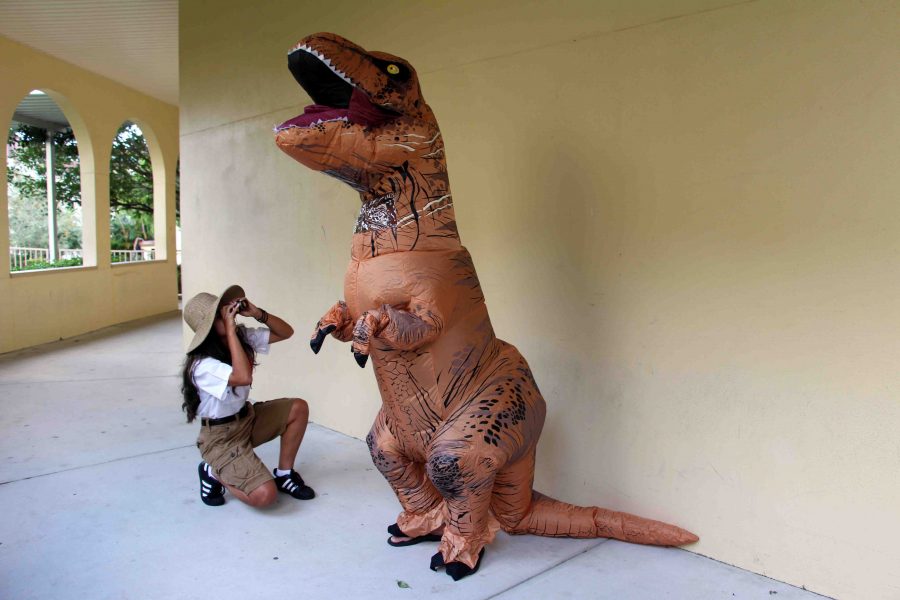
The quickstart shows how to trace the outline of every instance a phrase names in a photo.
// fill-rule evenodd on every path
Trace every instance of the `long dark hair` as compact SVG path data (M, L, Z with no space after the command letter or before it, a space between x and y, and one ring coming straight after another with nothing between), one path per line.
M187 353L183 367L183 380L181 389L183 396L182 410L187 414L187 422L190 423L195 419L200 403L199 393L193 379L193 371L195 364L204 358L209 357L230 365L232 364L232 358L229 350L213 328L203 342L195 349ZM237 333L239 341L251 364L251 368L256 366L256 352L247 340L244 326L237 326Z

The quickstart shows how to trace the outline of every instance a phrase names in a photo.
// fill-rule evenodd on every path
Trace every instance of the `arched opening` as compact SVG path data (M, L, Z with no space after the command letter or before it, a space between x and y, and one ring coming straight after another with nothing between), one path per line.
M71 124L57 102L43 90L33 90L17 106L10 125L7 142L7 179L9 226L10 271L18 271L77 266L83 265L83 237L82 198L79 149Z
M160 256L155 233L155 220L154 167L149 146L140 125L127 120L119 129L114 139L110 157L109 182L111 263L118 263L154 260Z

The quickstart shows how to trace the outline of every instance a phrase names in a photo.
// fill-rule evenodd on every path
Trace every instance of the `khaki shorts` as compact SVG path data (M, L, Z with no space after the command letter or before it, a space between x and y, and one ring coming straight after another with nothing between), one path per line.
M197 441L203 460L211 465L216 477L222 482L248 494L261 485L273 479L273 475L255 453L254 448L279 436L284 432L289 414L293 403L293 399L279 399L266 402L251 404L248 413L245 417L221 425L202 426Z

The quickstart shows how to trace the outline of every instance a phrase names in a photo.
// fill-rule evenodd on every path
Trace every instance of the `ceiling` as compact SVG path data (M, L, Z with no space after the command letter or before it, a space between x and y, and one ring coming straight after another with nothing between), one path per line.
M0 0L0 34L6 37L113 80L170 104L178 105L178 0Z
M33 91L20 102L15 111L13 121L52 130L59 130L69 128L69 122L57 104L46 94Z

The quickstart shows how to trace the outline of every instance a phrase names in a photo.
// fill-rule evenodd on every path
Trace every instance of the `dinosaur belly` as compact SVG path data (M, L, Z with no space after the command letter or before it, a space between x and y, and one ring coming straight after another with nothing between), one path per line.
M398 309L432 314L441 327L441 333L434 341L412 351L399 350L374 338L370 351L385 409L395 425L425 446L430 435L450 413L468 398L467 388L478 385L478 378L461 378L475 367L490 362L499 350L470 256L463 247L450 251L393 253L350 263L345 282L345 298L354 321L367 311L377 309L386 304Z
M447 325L460 315L470 312L473 308L484 305L483 296L468 252L462 247L453 250L441 251L392 253L361 260L355 259L350 262L345 279L345 298L353 319L358 319L365 311L379 308L385 304L398 308L415 310L417 306L422 307L427 306L442 317Z

